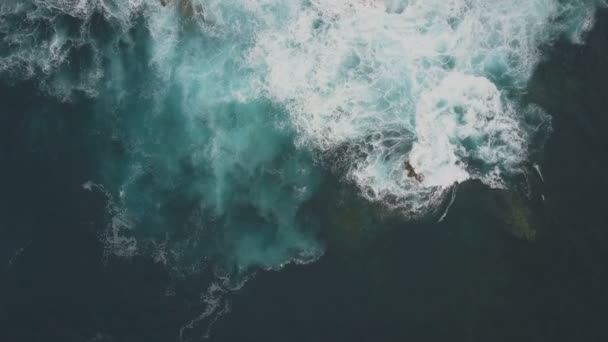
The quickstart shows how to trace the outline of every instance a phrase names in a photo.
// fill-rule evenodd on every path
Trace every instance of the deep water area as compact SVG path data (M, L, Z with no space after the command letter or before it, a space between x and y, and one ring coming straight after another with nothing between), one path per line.
M511 1L401 1L79 0L0 1L0 341L124 342L229 341L606 341L608 309L608 137L602 129L608 126L608 58L608 13L602 1L547 0Z

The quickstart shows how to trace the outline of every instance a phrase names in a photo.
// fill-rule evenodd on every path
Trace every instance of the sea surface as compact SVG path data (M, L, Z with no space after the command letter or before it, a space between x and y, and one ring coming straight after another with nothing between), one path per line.
M237 0L0 0L0 341L107 342L228 341L481 341L608 341L608 152L608 114L608 11L601 0L455 0L315 1Z

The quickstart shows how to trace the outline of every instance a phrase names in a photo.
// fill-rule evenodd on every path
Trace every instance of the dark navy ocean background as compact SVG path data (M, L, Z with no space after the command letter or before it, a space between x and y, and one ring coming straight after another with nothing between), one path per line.
M351 232L352 240L326 233L326 255L307 265L289 265L279 271L258 272L242 289L229 295L230 312L214 322L208 332L208 323L181 330L183 340L200 341L208 333L209 341L290 341L452 341L507 342L542 341L608 341L608 105L608 11L598 11L596 26L587 34L584 46L561 40L548 50L529 83L526 99L543 107L553 118L553 131L538 159L545 182L538 182L546 200L530 203L534 218L535 239L521 239L503 228L502 206L490 190L475 182L463 184L445 220L440 223L412 223L398 217L386 217L374 223L382 228L371 232ZM100 167L91 152L104 140L96 137L93 116L83 115L93 107L86 99L76 105L61 103L41 93L35 84L22 82L0 85L0 341L115 342L164 342L177 340L182 327L206 310L200 296L208 281L204 274L175 280L161 265L146 257L121 258L107 257L100 239L106 220L106 199L101 193L84 191L82 186ZM353 200L356 214L342 218L354 222L367 219L363 201Z

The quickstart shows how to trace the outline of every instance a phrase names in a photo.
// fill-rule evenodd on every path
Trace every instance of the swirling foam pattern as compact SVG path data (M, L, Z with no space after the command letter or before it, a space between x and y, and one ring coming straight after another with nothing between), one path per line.
M218 257L239 270L255 267L279 267L290 260L311 261L323 252L315 237L315 216L304 205L316 195L326 164L341 165L344 179L357 185L362 195L415 217L436 209L452 184L474 178L494 187L508 186L508 177L518 172L527 158L532 130L526 123L526 115L535 115L537 121L548 119L542 110L521 108L517 101L541 56L541 49L562 35L579 42L602 0L291 0L4 0L0 5L0 74L4 82L34 81L46 93L63 101L88 102L100 134L108 139L97 147L101 166L98 177L85 187L101 189L110 199L113 220L106 239L112 251L128 255L150 250L159 260L176 263ZM404 164L409 163L420 177L408 177Z

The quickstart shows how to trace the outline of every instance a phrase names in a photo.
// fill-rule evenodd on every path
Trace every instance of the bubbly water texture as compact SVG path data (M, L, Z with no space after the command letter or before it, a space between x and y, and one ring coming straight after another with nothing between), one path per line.
M114 217L106 239L114 252L129 255L148 250L163 262L219 257L237 268L278 267L291 260L307 261L319 256L323 249L315 238L315 214L305 208L318 191L324 169L340 166L345 180L355 183L364 197L402 211L407 216L419 216L436 209L452 184L474 178L494 187L507 186L509 176L518 172L527 158L534 129L526 122L548 120L540 110L521 107L517 101L541 56L540 49L563 35L576 42L591 25L599 0L258 0L5 0L0 3L0 74L5 82L33 79L44 92L61 100L78 102L83 97L94 99L92 109L100 133L110 141L97 151L102 165L98 177L84 187L103 190L111 200L108 209ZM405 163L409 162L421 179L406 176Z

